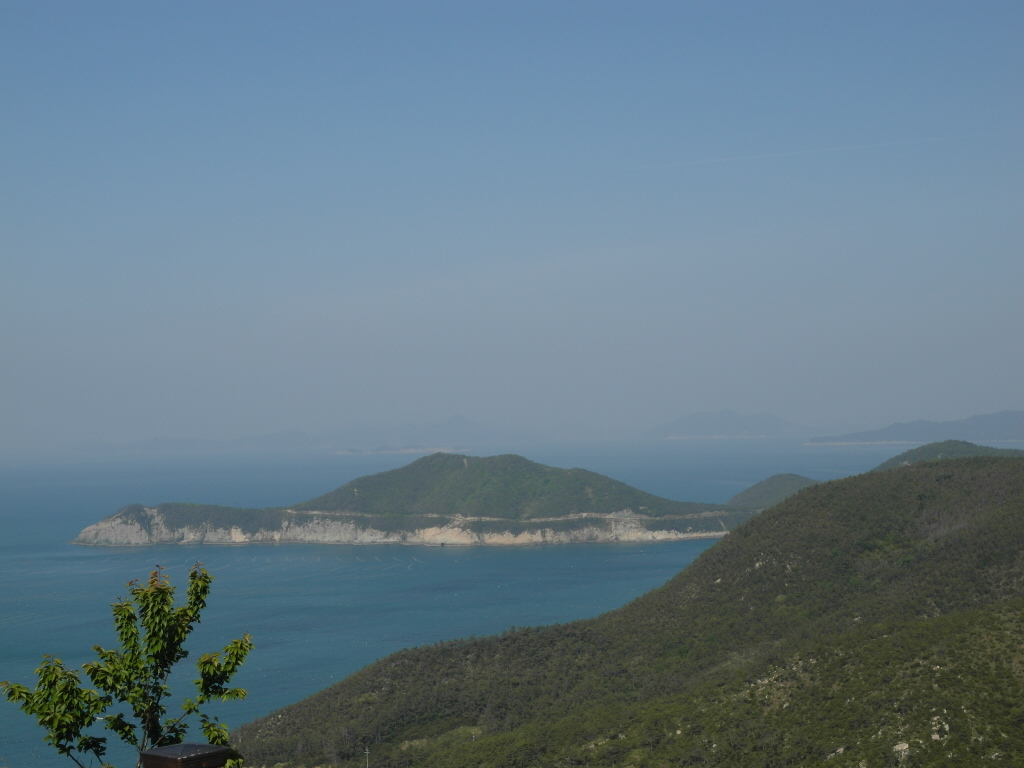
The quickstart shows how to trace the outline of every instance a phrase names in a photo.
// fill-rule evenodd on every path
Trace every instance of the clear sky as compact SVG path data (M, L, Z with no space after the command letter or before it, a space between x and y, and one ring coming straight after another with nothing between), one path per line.
M296 428L314 433L364 423L434 422L458 414L495 428L595 437L648 428L702 411L766 412L798 422L867 428L920 418L942 421L1024 405L1024 2L920 2L59 2L0 2L0 451L41 450L60 444L191 437L220 439Z

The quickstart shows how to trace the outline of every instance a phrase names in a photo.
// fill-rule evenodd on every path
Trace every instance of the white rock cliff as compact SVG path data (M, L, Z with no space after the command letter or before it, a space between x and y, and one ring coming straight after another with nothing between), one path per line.
M253 544L276 543L445 545L450 546L510 546L550 544L670 541L722 537L726 531L706 529L652 530L644 524L647 519L624 512L590 521L580 521L580 526L567 531L541 527L519 532L479 532L471 530L465 521L454 519L442 525L411 530L384 531L357 525L352 519L326 515L295 523L284 516L279 528L245 531L238 527L219 527L212 523L170 528L158 509L145 508L146 524L116 514L84 529L72 543L84 545L117 546L145 546L159 544Z

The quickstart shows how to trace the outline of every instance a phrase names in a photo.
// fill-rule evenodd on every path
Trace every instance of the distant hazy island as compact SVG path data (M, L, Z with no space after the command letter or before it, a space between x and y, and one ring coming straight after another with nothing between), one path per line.
M808 436L814 433L810 428L767 414L744 415L731 410L723 410L715 413L699 413L684 417L647 432L644 436L651 439L666 440L748 439L752 438Z
M398 469L358 478L323 496L285 508L246 509L186 503L167 503L154 506L130 505L82 531L73 543L88 545L141 546L158 544L291 543L457 545L509 545L659 541L719 537L755 512L756 506L719 505L674 501L654 496L599 474L581 469L561 469L545 466L514 455L481 458L437 452ZM771 483L758 498L771 500Z
M978 415L956 421L934 422L922 420L892 424L882 429L825 437L815 437L809 440L808 444L824 445L906 443L930 443L949 440L1010 443L1024 442L1024 411L1003 411L998 413Z

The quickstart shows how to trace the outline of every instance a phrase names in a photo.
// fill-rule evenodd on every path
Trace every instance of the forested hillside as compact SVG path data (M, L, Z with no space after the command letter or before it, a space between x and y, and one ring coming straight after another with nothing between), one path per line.
M582 469L563 469L546 466L512 454L487 457L475 457L446 453L436 453L417 460L404 467L359 478L329 493L295 506L298 511L352 512L367 515L434 515L525 520L581 514L608 514L627 509L651 517L687 515L724 506L672 501L649 494L602 475Z
M727 502L731 506L742 509L762 509L776 505L804 488L815 485L818 481L795 474L780 474L769 477L734 496Z
M881 471L923 462L980 456L1024 457L1024 450L983 446L969 442L957 440L948 440L932 443L908 450L884 462L872 471Z
M306 700L239 729L234 738L250 765L361 765L368 745L375 766L764 766L873 766L1022 765L1024 756L1024 459L974 458L914 465L812 486L742 525L663 587L597 619L439 644L396 653Z

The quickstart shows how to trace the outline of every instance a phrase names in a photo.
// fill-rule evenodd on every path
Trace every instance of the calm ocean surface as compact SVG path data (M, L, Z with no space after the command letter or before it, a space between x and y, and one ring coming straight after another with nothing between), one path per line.
M240 506L272 506L293 503L324 493L358 476L401 466L417 458L409 455L341 456L306 458L194 459L7 464L0 470L0 678L30 684L42 653L57 655L71 668L93 658L92 645L115 646L109 603L126 593L125 583L162 565L180 585L191 563L201 560L216 578L207 610L189 645L196 657L247 631L258 645L234 681L249 690L249 699L221 707L222 719L235 726L298 700L398 649L442 640L596 616L661 585L713 544L714 540L643 545L585 545L569 547L487 548L364 547L307 545L229 547L87 548L66 544L83 527L133 502L193 501ZM774 473L797 472L822 481L865 471L904 449L898 446L806 447L796 439L563 445L503 449L549 465L590 469L667 498L718 503ZM42 742L41 731L14 705L0 700L0 766L22 768L72 765ZM124 753L111 752L118 764L129 764Z

